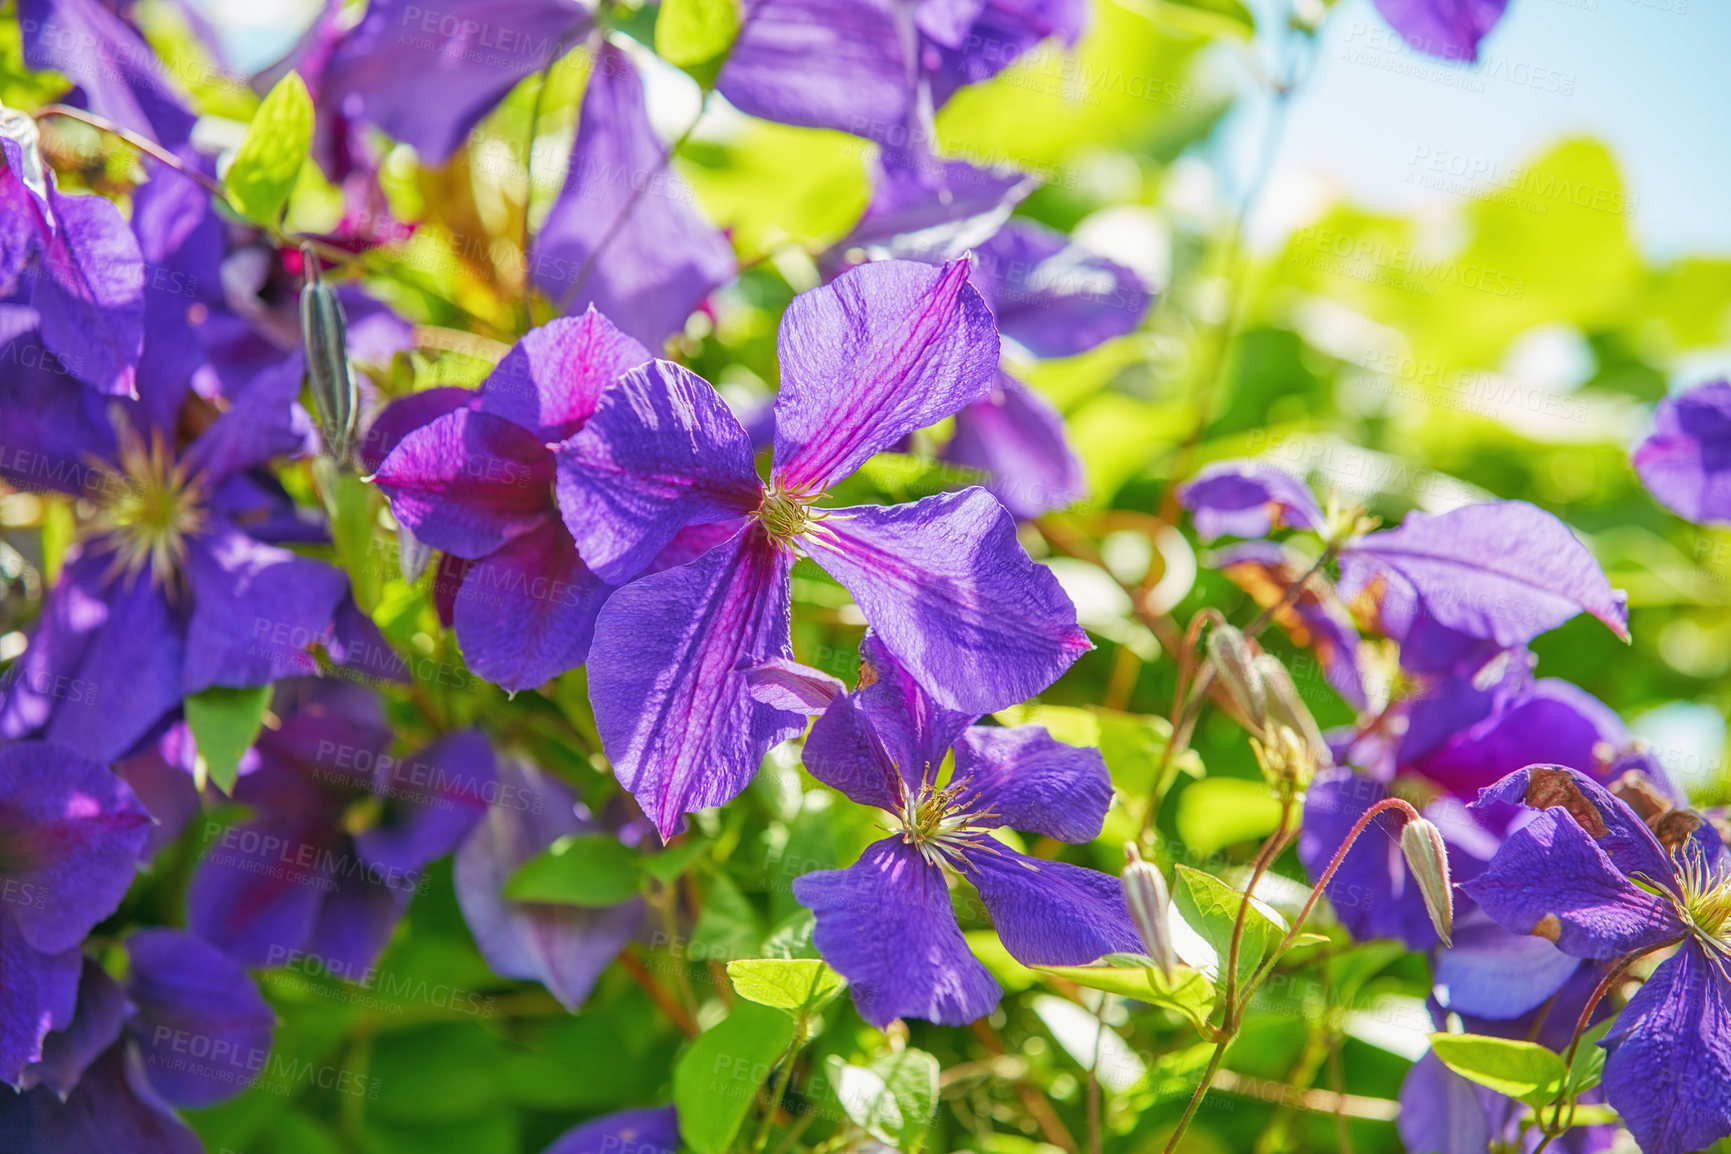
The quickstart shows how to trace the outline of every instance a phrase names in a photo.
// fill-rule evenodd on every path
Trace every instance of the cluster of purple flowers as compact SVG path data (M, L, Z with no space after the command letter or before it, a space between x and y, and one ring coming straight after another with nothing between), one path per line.
M445 727L422 749L402 754L378 692L335 676L384 646L341 569L305 554L331 543L272 467L320 452L286 289L307 272L279 238L212 209L187 107L154 69L131 21L94 0L20 0L26 62L65 73L89 110L161 147L125 218L106 198L60 192L28 120L0 110L0 481L74 499L79 529L0 697L0 1130L19 1151L198 1150L175 1109L215 1105L269 1075L273 1014L246 971L312 953L343 974L378 960L435 862L453 857L456 901L482 956L498 976L537 982L574 1013L645 923L640 898L596 907L507 899L507 884L532 858L586 835L671 842L696 814L738 798L775 745L803 736L803 765L819 783L886 815L886 832L852 864L795 879L817 953L845 979L861 1019L965 1025L992 1013L1002 992L963 937L951 889L972 885L1011 957L1041 968L1160 953L1109 874L1013 849L1002 829L1081 846L1101 836L1114 793L1101 752L984 718L1045 692L1092 646L1056 576L1023 548L1018 523L1073 504L1086 488L1056 409L1015 375L1032 359L1074 356L1138 328L1156 293L1135 271L1015 214L1034 182L934 155L931 117L957 92L1084 28L1081 0L749 0L713 88L741 111L787 124L847 131L878 145L871 204L780 319L774 409L747 421L687 366L655 355L737 268L731 243L696 206L650 121L639 64L588 3L528 0L513 6L511 43L487 40L489 3L374 0L351 28L332 5L287 61L307 79L318 113L317 158L348 210L328 242L364 248L401 233L380 217L378 130L442 163L521 80L580 48L589 70L565 186L525 257L554 318L521 336L477 389L437 387L368 405L361 464L410 542L444 553L435 606L473 673L510 693L536 690L581 667L605 764L636 805L596 815L565 783L474 729ZM1179 496L1222 570L1265 607L1363 721L1333 734L1305 795L1298 855L1354 938L1394 938L1432 963L1431 1013L1480 1033L1569 1045L1568 1026L1611 1015L1605 988L1651 955L1668 952L1604 1035L1603 1096L1647 1154L1683 1154L1731 1133L1731 860L1713 814L1700 814L1605 704L1563 679L1537 677L1532 642L1584 612L1628 640L1626 602L1566 524L1522 501L1465 506L1374 531L1260 461L1224 461L1188 479ZM206 823L180 929L140 928L98 951L88 939L123 906L135 875L212 801L186 700L267 686L271 704L227 791L245 819ZM1696 523L1731 523L1731 382L1665 401L1633 465L1659 502ZM1535 1141L1515 1100L1471 1084L1430 1055L1408 1073L1400 1129L1414 1151L1446 1132L1461 1151ZM795 566L813 566L846 591L867 625L854 688L794 660ZM832 495L870 460L952 421L941 456L983 482L902 505L842 505ZM1409 44L1443 58L1473 59L1506 0L1376 0ZM1439 830L1457 897L1449 936L1391 830L1359 819L1387 797L1407 798ZM554 1141L555 1154L680 1147L678 1120L666 1106L597 1118ZM410 326L370 296L345 288L351 355L383 361L411 345ZM1609 1148L1614 1128L1595 1125L1563 1140L1577 1152Z

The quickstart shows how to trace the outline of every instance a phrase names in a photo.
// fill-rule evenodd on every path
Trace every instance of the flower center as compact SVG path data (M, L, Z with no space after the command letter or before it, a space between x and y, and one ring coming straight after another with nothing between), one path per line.
M968 810L961 797L963 786L955 785L939 790L927 785L914 794L904 788L900 810L891 813L891 833L900 835L904 843L915 846L927 862L934 865L947 864L959 869L967 864L966 855L971 852L995 852L989 845L992 813Z
M135 433L128 429L121 434L118 456L119 472L106 469L92 528L115 553L115 570L125 573L129 581L148 568L152 584L168 584L178 575L185 558L187 538L203 530L206 523L203 488L198 479L188 477L185 465L176 461L160 432L154 432L148 445Z
M1705 855L1691 843L1675 853L1681 899L1675 899L1680 914L1696 938L1721 954L1731 956L1731 876L1714 881Z
M802 486L788 486L778 476L765 488L760 505L753 515L759 520L769 537L782 547L791 549L795 540L802 537L829 547L834 547L830 539L834 535L820 523L834 515L830 511L814 508L815 502L825 496L823 492L812 493Z

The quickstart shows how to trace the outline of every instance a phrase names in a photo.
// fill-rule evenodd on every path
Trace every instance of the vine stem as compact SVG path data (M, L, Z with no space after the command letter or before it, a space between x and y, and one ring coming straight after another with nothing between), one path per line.
M1284 847L1294 804L1291 798L1283 799L1276 828L1265 842L1253 862L1251 874L1238 910L1229 944L1223 1001L1228 1017L1223 1024L1229 1034L1235 1031L1241 1007L1235 1005L1236 981L1242 940L1254 891L1261 878Z
M56 116L80 122L119 139L199 184L215 197L227 204L227 193L220 184L202 172L185 164L179 157L148 138L98 115L62 104L50 104L36 111L32 117L37 120L50 116Z
M1316 561L1302 576L1288 586L1280 600L1264 609L1243 631L1246 637L1254 637L1270 624L1279 613L1295 604L1311 580L1324 572L1327 565L1337 556L1341 546L1339 541L1330 541Z
M1180 1121L1164 1149L1163 1154L1171 1154L1192 1120L1208 1090L1228 1047L1235 1037L1239 1010L1254 994L1278 960L1289 948L1356 840L1380 813L1390 810L1400 810L1408 821L1421 816L1409 803L1390 796L1369 807L1353 826L1313 887L1308 899L1286 934L1236 995L1239 1006L1223 999L1225 1015L1219 1037L1207 1068ZM1250 890L1246 889L1240 912L1241 922L1250 900ZM1229 958L1234 968L1228 971L1229 989L1235 978L1235 958ZM1235 939L1242 934L1241 928L1235 928Z
M802 1015L798 1021L795 1033L781 1059L778 1063L779 1069L777 1080L752 1144L752 1154L761 1154L766 1144L775 1117L785 1097L800 1050L804 1044L807 1025L806 1018Z

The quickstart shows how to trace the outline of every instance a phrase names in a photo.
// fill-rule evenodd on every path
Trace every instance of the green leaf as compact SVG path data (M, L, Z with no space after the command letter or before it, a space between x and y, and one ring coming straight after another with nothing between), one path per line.
M864 1066L846 1064L833 1055L830 1060L837 1096L849 1118L872 1136L909 1154L920 1149L936 1108L940 1064L932 1055L910 1047L899 1053L876 1059Z
M728 1149L752 1105L757 1089L769 1078L778 1059L783 1055L794 1036L795 1022L778 1010L742 1002L723 1021L698 1037L674 1065L673 1093L682 1139L696 1154L721 1154Z
M756 909L726 874L716 874L708 888L703 909L692 931L691 954L694 958L724 960L757 956L763 934Z
M597 908L623 904L639 894L642 873L638 857L610 834L593 833L563 836L549 848L523 864L508 881L502 895L510 900L542 902Z
M1561 1057L1553 1051L1531 1042L1479 1035L1439 1033L1431 1036L1432 1051L1452 1070L1469 1080L1533 1106L1539 1106L1554 1100L1562 1090L1567 1072Z
M658 55L677 66L688 67L711 60L729 48L739 30L739 12L735 0L662 0L654 31L654 46Z
M819 959L781 959L767 958L729 961L726 968L735 990L740 996L753 1002L783 1010L798 1019L820 1008L834 998L846 985L845 980Z
M1221 971L1226 967L1232 933L1244 895L1203 871L1180 864L1175 867L1173 899L1179 914L1218 954ZM1246 914L1239 955L1238 978L1243 982L1284 936L1287 928L1276 913L1252 898Z
M305 84L295 71L288 73L272 88L260 105L226 173L225 184L232 200L242 213L259 224L275 226L311 146L314 124L314 108Z
M1163 22L1182 30L1212 37L1223 36L1247 40L1255 34L1254 14L1239 0L1155 0L1157 16Z
M198 749L197 774L211 781L226 794L231 792L237 777L239 760L257 737L271 696L271 685L249 688L213 687L184 700L185 715Z
M1222 777L1211 777L1189 784L1178 797L1176 820L1177 832L1186 845L1200 855L1211 855L1226 847L1241 842L1261 839L1273 830L1279 821L1280 805L1264 781Z
M1598 1085L1602 1076L1606 1053L1597 1042L1608 1032L1613 1021L1607 1020L1585 1033L1581 1038L1569 1067L1564 1092L1572 1098Z
M1187 967L1176 967L1170 979L1147 959L1129 955L1108 955L1103 965L1079 967L1037 967L1043 972L1092 989L1100 990L1172 1010L1199 1029L1206 1023L1215 1003L1216 989L1205 975Z

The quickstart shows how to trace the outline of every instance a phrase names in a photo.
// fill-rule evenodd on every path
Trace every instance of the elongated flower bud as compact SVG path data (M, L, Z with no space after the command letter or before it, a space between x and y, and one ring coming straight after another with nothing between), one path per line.
M1141 859L1134 844L1127 845L1128 860L1121 874L1121 885L1132 921L1142 938L1148 954L1169 979L1177 962L1170 919L1170 899L1167 885L1158 867Z
M1278 658L1266 652L1255 655L1254 665L1264 688L1269 726L1285 726L1303 738L1317 764L1326 764L1331 758L1326 741L1312 714L1300 696L1290 674ZM1300 788L1309 783L1307 778Z
M1208 659L1220 681L1251 725L1259 732L1265 724L1267 713L1266 691L1249 643L1240 630L1230 625L1220 624L1210 631L1206 643Z
M1400 845L1410 873L1417 884L1432 923L1444 945L1452 945L1452 887L1446 849L1439 828L1423 817L1409 820L1402 829Z
M348 365L346 349L346 324L342 307L334 289L320 276L317 258L310 245L303 245L302 252L305 281L300 297L300 315L306 371L328 454L340 463L347 460L358 410L358 389Z

